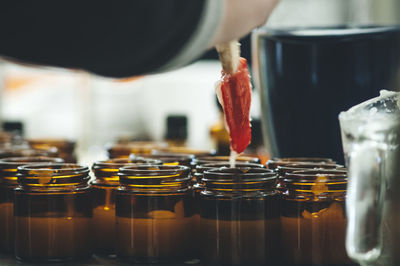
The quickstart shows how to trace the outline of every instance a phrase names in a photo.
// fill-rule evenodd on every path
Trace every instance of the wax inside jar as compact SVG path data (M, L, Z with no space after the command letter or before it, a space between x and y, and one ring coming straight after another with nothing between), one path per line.
M194 213L191 191L184 195L148 196L139 196L132 194L117 194L117 215L116 219L117 223L117 253L118 257L126 260L143 263L161 263L165 262L172 263L183 260L193 258L196 251L195 247L198 228L199 215ZM128 207L133 211L128 213L123 210ZM132 208L124 204L129 204L133 202Z
M61 217L57 218L51 217L17 217L15 218L16 228L16 238L20 239L17 243L16 248L18 251L18 258L30 257L30 260L45 258L49 261L55 261L84 256L86 256L91 245L90 237L91 219L84 217Z
M304 202L293 200L286 200L281 207L285 214L281 216L282 232L282 248L292 262L303 265L339 265L352 264L346 253L345 248L346 219L344 213L344 202L334 201L336 202Z
M95 206L93 209L93 224L94 236L93 234L95 252L96 254L107 255L111 255L115 253L115 240L116 236L115 225L116 221L115 216L115 187L98 186L94 184L93 187L93 191Z
M11 202L0 203L0 247L2 252L10 252L13 250L14 240L14 208L14 204L15 203Z

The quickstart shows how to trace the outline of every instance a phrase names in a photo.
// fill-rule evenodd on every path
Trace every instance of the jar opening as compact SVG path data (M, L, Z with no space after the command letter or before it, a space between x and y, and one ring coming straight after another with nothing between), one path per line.
M343 169L340 170L336 169L332 170L322 169L316 169L312 170L308 170L296 171L290 173L286 173L283 179L283 187L287 188L289 193L308 193L314 197L320 197L326 195L330 193L340 193L344 194L346 192L347 184L347 172Z
M221 167L219 168L215 168L204 171L204 175L201 181L204 183L205 189L204 193L211 191L222 193L244 193L259 192L263 193L276 191L276 186L277 174L270 169L246 167L235 168Z
M194 160L194 164L199 165L212 163L221 162L229 162L230 159L229 156L200 156L202 157L198 157ZM236 158L236 162L241 163L253 163L258 164L260 163L260 159L255 157L245 156L239 156Z
M162 161L163 164L168 165L174 166L175 165L190 165L194 157L194 155L182 154L164 154L166 153L160 154L134 154L134 153L129 156L129 158L133 160L138 157L154 159Z
M295 163L298 164L317 164L315 163L322 164L336 164L336 162L329 158L311 157L289 157L287 158L276 158L270 159L267 163L268 168L270 169L274 169L278 167L278 166L282 166Z
M56 147L47 147L43 149L28 148L8 149L1 150L0 153L0 158L19 157L23 157L44 156L55 157L58 155L58 151Z
M133 159L123 158L113 159L102 161L95 162L92 167L92 169L95 175L96 179L94 183L98 184L102 183L115 186L119 184L119 177L118 175L119 169L125 166L141 164L150 165L160 165L163 163L159 160L147 158L137 157Z
M186 166L176 165L130 165L120 168L118 175L119 176L121 185L131 190L142 191L153 191L157 192L164 191L175 191L183 189L188 189L191 179L191 172L190 168Z
M89 173L88 167L75 164L61 163L39 163L37 164L32 164L20 166L16 169L18 169L17 175L18 179L18 183L23 186L49 189L50 188L64 187L69 186L74 187L83 186L87 186L90 178Z
M0 160L0 167L9 165L10 166L18 166L26 164L41 163L63 163L63 159L59 158L52 157L38 156L36 157L12 157L1 159Z
M209 170L215 168L219 168L223 167L230 168L230 163L228 162L211 162L213 163L208 163L201 165L197 165L196 167L196 171L199 172L203 173L204 171ZM265 168L265 166L261 164L251 163L244 163L240 162L235 164L235 168Z

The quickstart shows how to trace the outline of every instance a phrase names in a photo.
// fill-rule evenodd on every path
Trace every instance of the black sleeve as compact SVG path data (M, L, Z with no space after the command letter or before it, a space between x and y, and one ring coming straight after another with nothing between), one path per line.
M200 20L204 4L204 0L55 0L2 0L0 4L0 55L30 63L82 69L102 75L113 77L124 77L142 74L153 71L166 63L179 52L195 30Z

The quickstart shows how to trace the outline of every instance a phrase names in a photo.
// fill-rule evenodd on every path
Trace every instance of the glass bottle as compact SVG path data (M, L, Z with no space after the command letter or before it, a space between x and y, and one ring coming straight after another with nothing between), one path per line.
M272 170L259 168L229 168L223 167L208 170L204 172L203 180L205 187L201 193L200 228L202 254L201 261L206 265L279 265L276 260L279 249L279 234L280 230L279 213L279 195L275 188L277 175Z
M286 189L281 198L281 219L282 251L285 253L286 265L343 265L352 264L347 255L345 249L345 234L346 228L345 205L345 198L347 182L347 173L343 170L334 170L319 169L315 170L310 170L296 171L292 173L287 173L283 181Z
M18 180L19 186L15 190L15 205L14 209L15 221L15 255L18 260L27 261L38 263L45 262L71 261L91 257L92 249L91 219L92 215L92 196L89 181L89 171L88 167L72 164L48 164L35 164L18 167Z
M14 189L18 186L17 177L17 168L22 165L38 163L60 163L64 161L60 158L40 157L19 157L17 158L5 158L0 160L0 252L5 253L12 253L14 249Z
M28 142L31 147L35 149L47 149L53 147L57 148L58 154L58 156L64 160L64 162L69 163L76 163L77 159L75 153L75 148L76 144L75 141L71 141L66 139L29 139Z
M132 164L151 164L160 165L163 163L157 160L140 158L135 158L134 160L126 159L115 159L104 161L95 162L92 167L92 170L96 179L91 182L93 190L93 224L94 236L93 234L94 253L100 255L111 255L115 254L115 240L116 236L115 229L115 195L116 191L119 186L119 179L118 174L119 168Z
M190 183L191 179L190 168L185 166L172 165L153 166L138 165L121 168L119 174L121 186L117 191L116 196L117 243L116 248L118 259L136 263L170 263L175 265L193 258L196 239L193 239L193 225L198 217L194 211L194 201Z

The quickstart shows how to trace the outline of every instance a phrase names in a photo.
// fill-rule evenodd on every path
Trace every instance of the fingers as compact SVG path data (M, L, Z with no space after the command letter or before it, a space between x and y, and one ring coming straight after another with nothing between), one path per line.
M216 34L211 42L210 46L214 47L217 44L228 42L235 39L239 39L251 32L251 30L264 24L267 20L272 11L277 4L279 0L224 0L224 10L221 18L221 22L217 30Z

